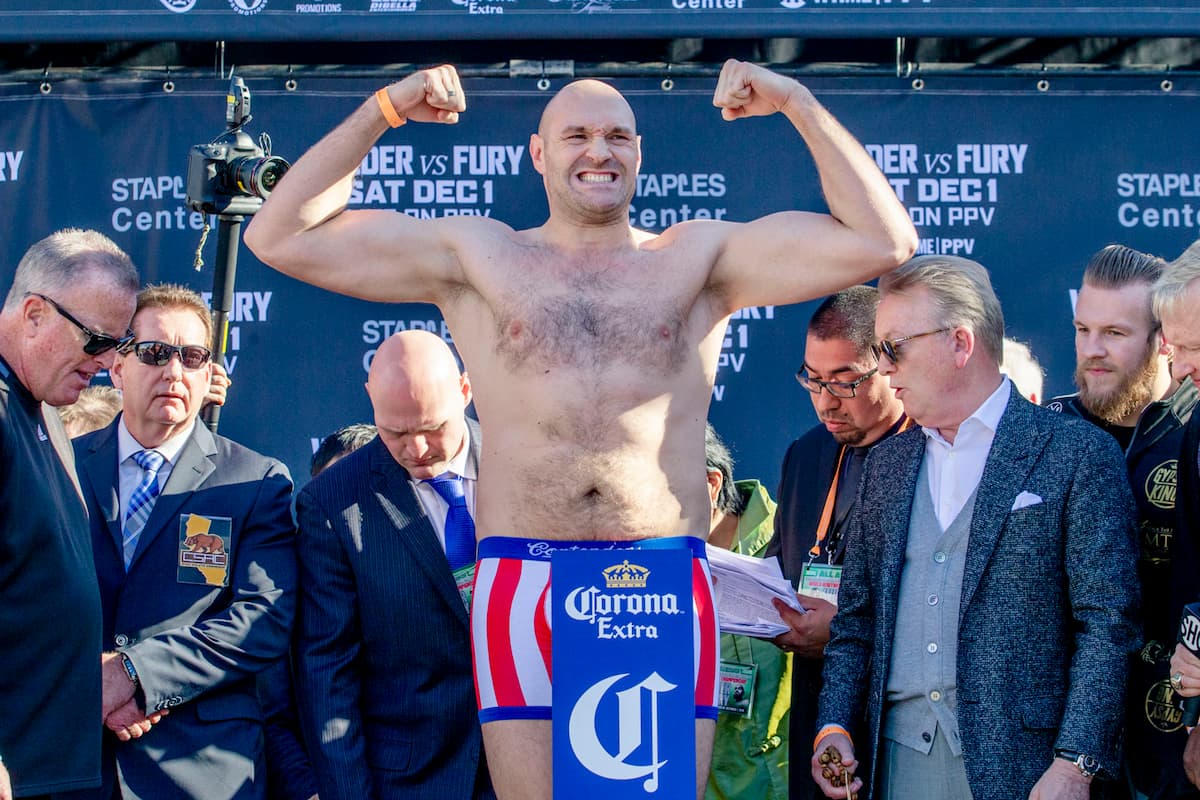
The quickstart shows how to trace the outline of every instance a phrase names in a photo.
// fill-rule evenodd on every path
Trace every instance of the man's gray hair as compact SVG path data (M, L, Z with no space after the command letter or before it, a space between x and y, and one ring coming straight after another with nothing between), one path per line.
M110 239L97 231L69 228L55 232L32 245L26 252L19 263L4 305L5 310L14 308L31 292L41 293L53 297L90 273L103 275L115 287L128 290L131 295L138 293L140 282L132 260Z
M1200 239L1190 245L1180 256L1168 265L1154 286L1153 293L1153 307L1155 317L1161 320L1164 313L1173 314L1185 310L1180 307L1183 301L1183 297L1188 290L1200 277ZM1200 309L1192 309L1192 314L1200 313Z
M914 258L897 269L881 277L879 284L881 296L885 297L891 294L907 294L922 287L929 292L935 304L939 327L963 326L972 329L982 348L998 365L1002 362L1003 354L1004 322L1002 310L991 284L987 270L980 263L960 257L941 255L927 255Z

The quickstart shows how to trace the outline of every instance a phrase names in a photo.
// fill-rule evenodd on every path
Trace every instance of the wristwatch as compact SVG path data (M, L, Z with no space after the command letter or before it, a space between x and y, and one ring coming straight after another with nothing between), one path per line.
M1055 750L1056 757L1063 759L1073 764L1085 778L1094 778L1100 771L1100 765L1097 759L1092 756L1068 750Z
M121 653L120 656L122 664L129 679L133 684L137 685L139 681L138 674L130 658L125 653Z

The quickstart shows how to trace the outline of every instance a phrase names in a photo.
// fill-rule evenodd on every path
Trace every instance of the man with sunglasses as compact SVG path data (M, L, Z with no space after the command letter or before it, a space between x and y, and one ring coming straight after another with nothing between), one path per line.
M1130 657L1140 641L1133 498L1122 475L1122 455L1114 440L1093 426L1031 405L1000 373L1004 320L985 268L971 260L923 255L882 278L875 326L879 364L916 426L875 447L864 469L826 660L812 773L828 798L846 796L823 773L819 754L836 747L844 765L857 770L860 751L871 764L853 779L851 788L885 800L919 797L929 800L1087 799L1093 777L1118 775L1122 705ZM865 716L865 731L852 739L849 731Z
M815 728L824 649L836 607L834 599L845 555L845 534L854 506L863 465L871 448L899 430L904 422L903 407L878 369L872 350L878 290L869 286L854 286L823 300L809 322L802 367L795 377L809 393L820 423L790 445L782 465L774 535L767 554L779 556L785 575L800 588L801 601L808 613L801 614L778 602L780 617L793 629L774 640L779 647L794 654L789 742L791 749L790 797L796 800L820 796L805 766ZM814 582L828 589L816 597Z
M85 511L80 501L71 448L57 414L46 407L71 404L97 373L110 367L114 350L128 328L139 280L131 260L110 240L97 232L69 229L52 234L31 246L20 260L0 315L0 518L0 640L3 644L4 669L0 673L0 703L5 719L0 728L0 800L32 797L93 786L99 782L100 736L95 724L100 706L99 650L101 626Z
M295 604L296 572L290 479L284 465L212 433L196 420L210 386L212 326L209 310L198 294L181 286L157 285L138 294L132 341L123 347L112 368L113 384L122 390L122 414L111 426L75 440L80 479L89 512L95 572L99 579L103 615L102 672L104 736L103 785L95 798L201 798L211 800L266 798L262 716L255 685L256 674L285 655Z

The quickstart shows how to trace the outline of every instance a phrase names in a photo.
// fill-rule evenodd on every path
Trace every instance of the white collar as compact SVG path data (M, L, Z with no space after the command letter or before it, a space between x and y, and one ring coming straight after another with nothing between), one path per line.
M1003 376L1000 385L974 412L959 425L957 429L960 434L966 427L967 431L974 429L985 430L993 437L1010 399L1012 383L1007 376ZM922 430L927 438L949 445L949 443L936 428L922 426ZM955 435L956 442L959 437Z
M195 419L188 427L157 446L152 448L146 448L138 442L129 431L122 414L117 427L118 447L118 464L122 464L135 453L147 449L152 449L158 452L169 462L174 465L178 456L192 433L197 422Z

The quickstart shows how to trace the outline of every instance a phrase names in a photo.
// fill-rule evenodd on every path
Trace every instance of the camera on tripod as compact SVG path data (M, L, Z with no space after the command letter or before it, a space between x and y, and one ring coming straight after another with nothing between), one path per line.
M250 93L241 77L232 76L227 97L226 132L207 144L193 146L189 153L186 200L191 209L208 214L251 216L258 210L290 166L286 160L271 155L271 139L264 131L256 142L241 128L252 119L250 112L251 102Z

